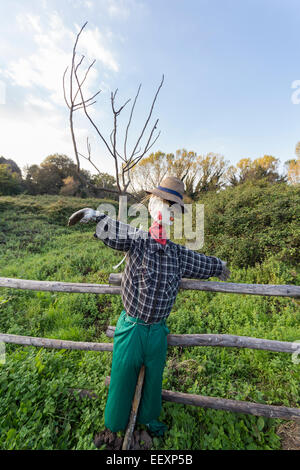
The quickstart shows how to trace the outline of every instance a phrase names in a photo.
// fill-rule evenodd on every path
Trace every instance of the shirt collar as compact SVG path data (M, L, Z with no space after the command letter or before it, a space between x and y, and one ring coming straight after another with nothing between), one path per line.
M148 235L149 245L149 249L151 252L155 252L160 250L164 251L168 256L170 253L169 239L167 239L167 241L165 245L163 245L154 240L149 233Z

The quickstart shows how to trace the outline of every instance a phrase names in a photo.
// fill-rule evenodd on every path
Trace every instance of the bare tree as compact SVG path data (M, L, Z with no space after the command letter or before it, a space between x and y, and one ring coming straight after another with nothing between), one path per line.
M86 142L87 148L87 154L79 152L73 123L74 113L79 110L82 110L95 131L99 138L105 146L108 153L114 160L115 174L117 190L107 189L110 192L114 192L119 194L119 218L123 218L123 206L124 198L120 197L128 194L128 187L130 184L130 171L145 155L156 142L161 132L155 134L158 122L158 118L150 129L149 125L156 100L164 80L163 76L152 102L147 118L141 131L137 138L132 150L128 152L128 137L134 111L141 87L140 83L131 108L121 152L118 140L118 119L122 111L131 100L130 98L122 105L118 107L116 103L116 97L118 89L111 93L111 108L113 116L113 128L108 138L104 136L103 132L90 115L88 108L96 103L95 99L101 91L100 89L90 97L85 97L84 85L91 69L95 63L95 60L90 63L83 74L83 78L79 79L79 71L83 64L85 57L83 54L78 60L76 50L80 36L87 23L87 21L82 27L78 33L73 48L73 52L71 62L71 68L67 67L63 75L63 88L65 101L69 109L69 120L72 140L75 156L77 163L77 170L80 171L80 161L79 157L83 157L90 162L98 173L102 174L92 158L91 147L88 137ZM66 81L68 69L69 71L69 92L67 98ZM148 133L147 139L145 134Z

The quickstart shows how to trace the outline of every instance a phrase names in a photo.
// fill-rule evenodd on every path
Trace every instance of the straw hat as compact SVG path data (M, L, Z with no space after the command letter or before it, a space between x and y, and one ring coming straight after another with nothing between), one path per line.
M178 203L181 207L183 211L187 212L187 210L184 206L183 198L184 194L184 185L183 181L176 177L172 176L168 176L161 181L160 185L156 188L146 191L147 193L155 195L163 199L171 202Z

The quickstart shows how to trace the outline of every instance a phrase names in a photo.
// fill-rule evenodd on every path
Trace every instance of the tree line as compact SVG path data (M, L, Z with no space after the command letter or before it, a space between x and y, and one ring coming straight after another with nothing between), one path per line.
M291 184L300 184L300 141L296 147L296 158L285 161L283 174L279 172L279 159L269 155L254 159L243 158L235 165L231 165L222 155L211 153L200 155L193 151L177 150L175 154L158 151L142 159L132 170L130 192L137 197L142 197L145 191L151 187L157 186L167 174L176 176L184 181L187 197L195 201L208 191L218 191L228 186L236 186L249 181L263 180L269 183L285 182ZM32 195L49 194L79 197L93 197L117 199L118 193L115 177L107 173L99 173L93 176L88 170L82 169L78 170L77 166L68 156L61 154L54 154L46 157L41 164L26 165L23 170L24 174L13 160L0 157L0 195L10 195L23 193Z
M24 178L22 172L18 166L13 160L0 157L0 195L10 195L23 193L31 195L36 195L47 194L80 197L106 197L110 193L109 197L115 199L117 195L113 193L115 189L115 178L111 175L107 173L92 175L89 171L82 169L78 172L76 164L67 156L63 154L54 154L46 157L41 164L26 165L23 170L24 172ZM112 190L112 194L108 191Z
M263 180L270 183L285 182L292 184L296 184L300 182L300 141L296 148L296 153L297 159L292 159L285 162L283 173L279 172L280 161L275 157L268 155L253 160L249 158L242 158L236 165L232 165L221 155L213 153L209 153L205 155L197 155L194 151L179 150L174 154L167 154L160 152L153 153L139 163L132 171L133 175L132 180L134 181L133 186L146 190L149 186L158 184L166 174L172 174L182 179L185 183L186 193L189 198L193 200L197 200L204 193L208 191L218 191L228 186L236 186L249 181Z

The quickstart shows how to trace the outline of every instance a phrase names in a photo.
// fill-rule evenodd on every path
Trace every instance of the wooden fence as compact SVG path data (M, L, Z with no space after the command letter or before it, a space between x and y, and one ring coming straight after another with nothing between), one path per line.
M291 408L283 406L276 406L250 402L212 397L162 390L162 399L168 401L196 406L250 414L260 416L292 420L300 420L300 408ZM240 336L221 334L189 334L175 335L171 334L167 337L168 345L185 347L206 346L231 347L265 350L276 352L295 353L300 355L300 344L296 342L287 342ZM81 283L71 283L48 281L39 281L0 277L0 287L30 290L78 293L109 294L121 294L121 274L111 274L109 278L110 285ZM181 279L180 289L184 289L227 293L290 297L300 299L300 287L292 285L270 285L242 284ZM95 351L113 351L113 343L77 342L0 333L0 341L27 346L33 346L49 348ZM81 394L92 398L96 396L92 391L80 390ZM106 333L108 337L113 337L115 327L109 326ZM106 377L106 385L111 378Z

